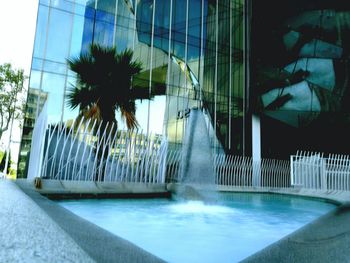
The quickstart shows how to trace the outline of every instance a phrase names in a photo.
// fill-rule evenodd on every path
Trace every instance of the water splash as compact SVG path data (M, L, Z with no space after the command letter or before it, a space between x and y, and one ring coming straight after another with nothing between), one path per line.
M234 214L238 212L235 210L226 206L214 205L209 205L205 203L202 201L190 201L182 203L181 203L169 206L169 210L172 212L179 214L202 214L211 215Z

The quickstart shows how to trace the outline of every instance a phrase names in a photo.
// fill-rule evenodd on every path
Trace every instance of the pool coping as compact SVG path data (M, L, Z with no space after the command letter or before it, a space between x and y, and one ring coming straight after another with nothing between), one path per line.
M28 196L17 186L12 181L0 179L0 186L0 262L94 262L76 243L69 235L65 232L48 216L46 212L36 205L34 201Z
M330 262L350 262L350 224L346 223L350 221L350 192L315 191L298 188L285 189L263 188L253 188L218 186L215 190L223 192L240 192L265 193L287 195L323 200L338 205L334 210L306 225L276 242L243 260L243 262ZM70 235L73 234L73 238L84 251L95 250L95 246L91 244L85 244L87 240L84 233L92 231L103 240L107 239L111 242L116 242L117 249L108 251L104 248L91 258L101 262L164 262L133 244L118 237L75 215L69 211L59 206L44 196L54 196L56 187L51 186L44 188L35 191L32 183L25 181L18 181L17 183L27 195L31 197L51 218ZM81 197L111 198L118 197L161 197L168 197L167 193L176 191L177 184L160 185L156 186L148 185L144 188L140 187L131 192L127 190L132 188L133 184L125 184L112 190L110 186L95 184L83 189L75 187L75 183L65 185L64 189L57 193L68 198ZM70 220L80 229L71 233ZM150 261L143 257L135 257L135 253L146 253ZM101 260L101 253L107 259ZM152 188L157 190L152 194ZM120 257L120 261L115 261Z

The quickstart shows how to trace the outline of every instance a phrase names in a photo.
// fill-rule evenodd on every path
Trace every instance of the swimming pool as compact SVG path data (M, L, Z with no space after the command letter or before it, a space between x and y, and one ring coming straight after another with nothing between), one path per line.
M169 199L96 199L58 201L59 204L76 214L115 234L128 240L149 252L169 262L236 262L245 258L297 229L333 209L335 205L321 201L296 197L267 194L236 193L220 194L219 202L209 204L199 201L176 201Z

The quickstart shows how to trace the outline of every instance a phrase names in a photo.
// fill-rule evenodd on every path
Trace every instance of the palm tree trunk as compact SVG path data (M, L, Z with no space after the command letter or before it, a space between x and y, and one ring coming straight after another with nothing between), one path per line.
M96 143L96 148L95 146L96 151L95 154L97 154L97 160L100 165L99 166L100 169L97 170L95 176L95 181L99 181L99 177L100 173L101 175L100 181L104 181L105 177L105 170L106 164L108 157L110 145L109 147L108 142L108 138L112 136L114 127L117 125L115 123L113 126L113 122L103 122L101 126L100 131L102 131L102 136L100 136L98 141ZM104 132L106 134L103 136ZM101 164L102 162L102 167L100 166ZM100 172L101 169L101 174Z

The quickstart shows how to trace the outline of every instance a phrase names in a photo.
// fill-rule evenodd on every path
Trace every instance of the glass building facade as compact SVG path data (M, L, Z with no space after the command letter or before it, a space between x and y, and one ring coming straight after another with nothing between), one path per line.
M243 153L244 145L244 75L244 0L222 0L218 1L204 0L40 0L39 4L36 33L30 78L26 120L23 130L23 138L21 146L18 177L26 177L26 164L31 143L31 135L36 118L46 102L50 123L61 123L76 118L79 111L71 111L66 102L66 94L71 85L75 84L75 74L67 67L67 60L87 51L91 43L109 47L115 46L119 52L128 48L134 50L134 57L142 62L143 68L142 72L133 77L132 86L152 95L152 100L137 101L136 117L144 133L161 134L167 138L172 148L181 146L191 109L195 107L204 109L219 139L219 145L228 152ZM122 121L117 120L121 129L126 128Z
M304 1L300 0L289 1L265 0L263 1L252 1L250 8L251 20L250 48L251 52L250 67L250 90L253 98L251 102L254 111L261 116L261 148L263 157L287 158L298 150L317 151L327 153L350 154L350 84L349 80L350 72L350 7L343 1L336 0L332 1L318 0Z
M153 97L152 100L137 101L136 117L143 132L166 136L172 148L181 146L191 110L196 107L204 110L217 140L215 144L231 154L251 155L255 135L261 142L261 156L285 159L298 150L318 151L350 154L350 90L349 86L350 10L342 0L311 0L306 2L302 0L128 0L40 0L28 96L26 118L23 130L18 176L26 177L25 166L31 143L31 135L36 118L43 105L47 103L49 123L57 123L72 120L79 114L66 105L66 92L76 81L74 73L69 70L66 60L87 51L90 45L116 46L118 52L128 48L133 49L135 58L142 62L144 70L133 78L132 85ZM252 120L258 115L259 125L254 127ZM125 128L122 121L118 120L119 128Z

